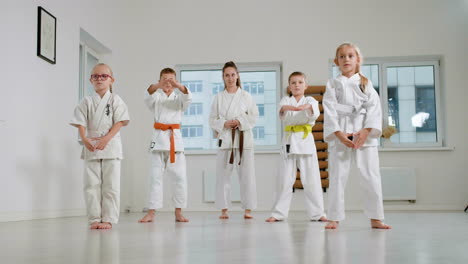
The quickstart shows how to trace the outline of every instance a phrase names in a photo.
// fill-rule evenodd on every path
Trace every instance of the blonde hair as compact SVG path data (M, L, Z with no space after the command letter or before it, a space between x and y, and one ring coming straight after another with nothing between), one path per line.
M110 74L112 77L113 79L113 72L109 65L108 65L104 63L99 63L95 65L92 70L91 73L93 73L96 67L97 68L99 66L103 66L107 67L108 71L109 69ZM110 91L112 94L112 84L110 84Z
M241 86L241 82L239 73L238 69L236 65L233 61L229 61L228 63L227 61L222 69L224 85L226 90L226 84L224 80L224 75L225 69L231 67L235 69L238 77L236 83L237 87L242 88Z
M288 78L288 88L286 92L287 92L289 96L292 96L292 93L289 88L289 84L292 77L297 76L302 76L306 81L306 75L302 72L296 71L292 73L291 73Z
M350 47L354 49L359 59L359 63L357 65L355 74L356 73L358 73L361 79L360 84L361 85L359 85L362 92L365 92L365 87L367 86L368 82L368 78L365 77L360 71L360 67L363 60L362 54L359 48L354 44L349 42L345 42L338 46L338 48L336 50L335 59L334 61L337 66L339 66L337 62L338 62L338 54L341 49L345 47Z

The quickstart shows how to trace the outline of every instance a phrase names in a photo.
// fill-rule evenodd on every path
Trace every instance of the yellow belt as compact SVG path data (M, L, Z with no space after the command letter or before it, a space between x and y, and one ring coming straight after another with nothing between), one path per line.
M304 132L303 139L304 139L309 135L307 134L312 132L312 127L310 124L306 124L304 125L300 125L286 126L285 129L286 132Z

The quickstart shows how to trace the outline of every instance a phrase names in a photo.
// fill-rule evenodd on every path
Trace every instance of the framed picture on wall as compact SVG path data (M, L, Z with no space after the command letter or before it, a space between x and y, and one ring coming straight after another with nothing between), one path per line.
M56 64L56 17L51 14L39 5L38 7L38 16L37 39L37 56L38 56L52 64Z

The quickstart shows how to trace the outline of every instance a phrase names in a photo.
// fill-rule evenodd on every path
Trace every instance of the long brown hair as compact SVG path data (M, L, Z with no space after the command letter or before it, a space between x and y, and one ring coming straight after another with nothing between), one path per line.
M225 69L231 67L235 69L238 77L236 83L237 87L241 88L241 82L239 73L238 69L236 65L233 61L229 61L225 63L222 69L224 85L226 90L226 84L224 80L224 75Z
M338 46L338 48L336 50L335 60L334 61L337 66L339 66L337 62L338 62L338 54L340 50L344 47L350 47L354 49L358 58L359 58L359 62L357 65L355 74L356 73L358 73L361 79L360 81L360 85L359 85L362 92L365 92L365 87L367 86L368 82L368 78L361 74L360 69L360 67L363 61L363 57L361 52L359 48L354 44L349 42L346 42Z
M110 66L104 63L99 63L95 65L92 70L91 73L93 73L96 67L100 66L104 66L107 67L108 71L109 69L110 74L112 77L113 78L114 78L113 73L113 72ZM112 89L112 84L110 84L110 90L111 94L113 92Z

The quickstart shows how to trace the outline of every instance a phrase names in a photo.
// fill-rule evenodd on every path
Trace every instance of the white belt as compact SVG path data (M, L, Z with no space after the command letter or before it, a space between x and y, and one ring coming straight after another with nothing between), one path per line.
M367 113L367 112L366 108L373 105L374 104L363 103L365 104L355 105L351 105L341 104L337 103L335 106L336 110L338 113L343 115L350 116L354 115L363 114Z

